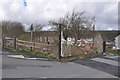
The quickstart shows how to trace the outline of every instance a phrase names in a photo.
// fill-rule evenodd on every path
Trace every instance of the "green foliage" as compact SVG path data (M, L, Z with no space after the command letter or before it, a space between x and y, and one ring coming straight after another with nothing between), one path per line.
M16 51L23 53L27 53L31 54L33 52L27 49L17 49Z
M21 45L17 45L17 47L22 49L24 47Z
M49 56L49 58L54 59L55 59L57 58L53 56Z
M103 56L103 54L99 53L95 53L97 54L88 54L83 57L88 58L90 58L99 56Z
M21 34L20 40L23 40L28 41L30 38L31 37L27 34L23 34L22 36Z
M38 56L42 56L44 55L40 52L36 52L34 53Z
M116 50L106 49L106 52L115 54L120 55L120 53Z
M97 50L97 48L96 47L92 47L93 50Z
M48 56L48 54L46 53L44 53L44 56Z
M31 54L42 57L50 58L51 59L55 59L57 58L53 56L49 56L48 53L37 52L28 50L29 49L20 49L22 50L18 49L16 51L18 52Z

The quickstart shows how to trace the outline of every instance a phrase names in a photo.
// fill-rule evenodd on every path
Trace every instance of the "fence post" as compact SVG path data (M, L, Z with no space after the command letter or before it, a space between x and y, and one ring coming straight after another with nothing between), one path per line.
M2 38L3 44L2 43L3 46L1 47L5 48L5 35L3 35L3 40Z
M14 49L16 49L16 37L14 37Z

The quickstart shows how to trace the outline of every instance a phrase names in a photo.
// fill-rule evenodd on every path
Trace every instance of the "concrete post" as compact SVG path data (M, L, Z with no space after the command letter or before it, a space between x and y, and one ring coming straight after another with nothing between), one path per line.
M31 44L30 49L32 52L32 30L31 33Z

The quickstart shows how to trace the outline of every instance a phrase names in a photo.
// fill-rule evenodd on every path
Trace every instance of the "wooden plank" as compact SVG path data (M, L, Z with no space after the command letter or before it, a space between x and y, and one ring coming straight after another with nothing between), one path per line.
M46 52L47 52L51 50L49 46L51 45L44 43L39 43L27 41L20 40L16 39L16 46L21 46L25 48L29 49L31 45L33 48L33 50L37 51ZM13 41L14 43L14 38L4 37L6 38L8 47L13 47L11 46L12 44L14 48L14 44Z
M18 40L16 41L20 42L29 43L34 43L29 41Z
M26 46L26 47L30 47L30 45L28 45L17 43L17 45ZM39 48L41 47L33 46L32 44L32 47Z

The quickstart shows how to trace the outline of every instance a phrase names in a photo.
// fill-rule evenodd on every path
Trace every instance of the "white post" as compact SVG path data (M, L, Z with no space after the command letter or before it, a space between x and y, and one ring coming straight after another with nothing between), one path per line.
M32 24L30 29L31 33L31 47L30 48L32 52L32 33L34 29L33 28L33 24Z
M32 30L31 32L31 52L32 50Z
M63 50L63 26L61 26L61 56L64 57Z

